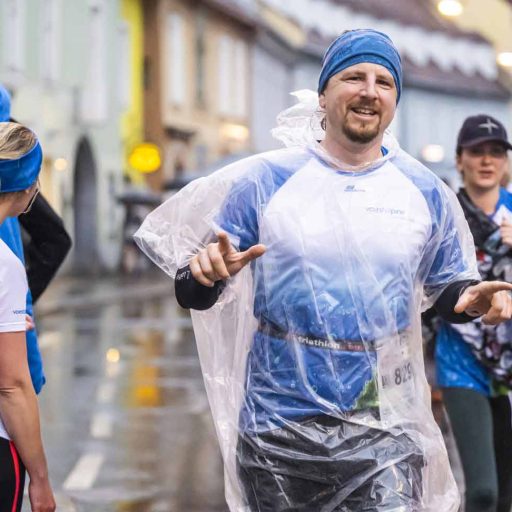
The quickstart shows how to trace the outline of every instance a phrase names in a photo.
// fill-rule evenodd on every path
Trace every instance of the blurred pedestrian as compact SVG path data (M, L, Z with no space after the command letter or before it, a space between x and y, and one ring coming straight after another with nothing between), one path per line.
M508 321L496 327L483 324L479 318L471 322L460 325L443 322L437 337L436 351L437 383L442 389L443 398L460 454L465 478L466 496L466 512L510 512L512 505L512 413L509 393L512 388L512 322ZM489 115L478 115L466 118L459 132L456 151L457 167L464 182L458 196L474 238L479 271L483 280L499 280L512 281L512 195L500 185L509 167L508 151L512 149L505 129L501 122Z
M25 215L19 217L19 223L22 229L23 251L25 258L28 283L31 296L34 304L38 301L52 280L65 259L72 245L71 239L65 228L61 217L56 213L42 194L40 193L35 200L31 210Z
M26 306L29 328L26 333L27 352L31 376L36 393L40 392L45 382L42 358L40 353L34 319L33 305L44 291L62 263L71 246L71 240L64 227L62 221L39 193L30 212L18 218L9 216L0 226L0 237L20 260L25 264L25 253L28 261L27 275L29 287ZM4 86L0 85L0 122L11 121L11 100L10 95ZM20 221L26 233L27 246L24 250L20 227Z
M399 148L397 141L385 131L393 119L402 89L401 57L388 36L373 30L347 31L332 43L324 57L317 93L300 93L301 102L279 116L277 135L291 147L245 159L187 187L148 216L138 235L140 246L175 279L176 297L182 306L197 310L192 315L203 371L226 466L227 495L231 510L242 510L243 503L252 512L305 511L457 511L459 498L440 433L430 410L421 349L420 308L433 303L446 318L468 321L475 315L495 324L512 316L512 302L506 291L512 288L508 283L479 283L470 233L454 194L436 176Z
M33 512L49 512L55 510L55 503L49 481L46 460L41 439L38 406L29 370L25 338L26 322L26 299L28 288L25 270L21 262L4 242L0 241L0 344L2 348L0 352L0 512L20 511L23 497L25 470L30 477L29 496ZM30 210L39 190L38 177L42 161L42 151L35 135L24 126L14 123L0 123L0 223L8 217L14 217Z

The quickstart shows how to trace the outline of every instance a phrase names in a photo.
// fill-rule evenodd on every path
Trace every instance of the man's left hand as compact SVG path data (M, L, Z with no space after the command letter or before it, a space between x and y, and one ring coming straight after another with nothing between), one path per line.
M491 325L495 325L512 318L512 298L510 294L512 290L512 284L500 281L485 281L475 285L469 286L461 295L454 309L455 313L466 313L471 316L477 317L482 315L482 322Z

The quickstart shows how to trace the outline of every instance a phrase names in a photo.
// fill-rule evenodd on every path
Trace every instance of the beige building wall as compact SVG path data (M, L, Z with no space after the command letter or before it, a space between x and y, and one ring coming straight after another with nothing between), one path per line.
M512 6L505 0L466 0L464 3L464 9L461 15L453 20L461 28L466 30L478 32L493 43L498 53L501 52L512 52Z
M226 154L244 152L250 149L249 119L250 115L251 54L250 49L253 30L236 19L215 10L201 2L191 2L187 0L161 0L155 8L158 21L157 33L146 34L146 50L155 49L154 38L158 39L158 55L149 56L159 70L152 69L151 80L160 79L160 86L152 85L155 90L159 89L158 99L160 114L159 129L155 125L155 105L148 107L153 113L151 120L146 114L146 126L155 138L162 140L164 161L160 176L152 178L153 184L173 178L178 173L202 168ZM203 54L203 95L199 95L199 65L200 53L197 48L202 36ZM146 29L155 27L150 23L146 23ZM224 50L224 59L219 58ZM157 136L159 130L162 136Z
M512 53L512 4L507 0L465 0L463 4L463 11L461 15L453 18L454 23L462 29L475 32L483 36L493 44L496 51L496 56L503 52ZM500 75L502 84L512 91L512 66L500 66ZM509 125L512 118L512 101L509 101L507 110L505 108L499 119ZM437 0L432 0L437 4Z

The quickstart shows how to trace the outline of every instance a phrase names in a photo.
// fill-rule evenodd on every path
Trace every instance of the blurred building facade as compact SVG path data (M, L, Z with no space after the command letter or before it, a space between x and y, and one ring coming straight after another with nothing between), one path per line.
M453 177L456 132L466 116L484 111L502 120L512 133L510 109L510 80L496 64L496 51L507 48L512 34L512 9L508 0L489 0L483 18L481 0L465 0L466 12L455 24L439 16L434 0L231 0L1 0L0 23L3 44L0 53L0 79L13 93L13 116L33 128L44 143L45 155L42 182L45 195L61 214L76 243L68 269L116 268L121 250L123 213L116 199L127 183L160 189L169 180L181 174L210 169L238 156L279 147L270 134L278 113L295 102L289 92L306 88L316 90L322 55L329 43L344 30L371 27L389 34L401 52L404 65L404 92L392 129L404 148L443 176ZM128 158L134 147L145 140L159 146L163 162L159 171L144 177L128 165Z
M128 57L123 63L123 98L121 118L121 134L123 166L125 177L134 183L139 184L144 183L143 175L129 166L129 157L135 147L144 141L144 100L143 80L144 62L144 11L143 0L121 0L121 18L120 25L123 32L122 44L124 45L123 54Z
M512 53L512 0L483 0L465 0L461 5L461 9L459 14L450 18L454 24L465 30L479 33L487 39L492 42L498 55L503 52ZM439 6L440 0L431 0L436 7Z
M288 71L288 80L282 80L285 88L287 83L294 89L316 89L322 55L329 43L344 30L359 28L373 28L389 34L402 54L404 73L404 90L395 120L391 128L405 150L451 181L456 179L454 168L455 147L457 131L466 116L485 112L497 117L510 127L510 118L507 114L510 91L496 64L496 51L490 42L481 35L465 31L439 16L434 5L420 0L395 0L391 2L376 0L262 0L264 25L286 35L287 46L293 50L295 57ZM302 33L293 31L290 24L300 29ZM260 140L255 132L253 140Z
M483 111L497 117L510 127L508 108L510 97L510 85L496 63L496 49L484 35L457 26L440 16L435 4L418 0L395 0L391 2L376 0L260 0L242 13L233 8L234 1L201 2L184 3L177 0L154 0L154 4L165 5L168 12L181 3L182 15L188 29L188 60L183 60L181 66L189 66L169 79L161 75L156 82L168 92L160 91L157 102L153 89L146 89L146 102L152 96L155 107L153 112L146 111L146 127L157 118L160 106L163 120L160 132L167 137L166 163L168 176L181 169L203 169L219 156L234 151L228 144L218 151L214 149L221 139L219 123L211 123L212 131L206 130L205 114L198 111L197 93L201 80L197 36L201 22L214 4L230 9L237 17L230 22L245 29L245 39L250 55L247 78L250 82L247 124L240 123L250 129L243 150L258 152L280 147L270 133L279 112L294 103L290 91L307 88L315 90L323 53L331 41L344 30L371 27L389 34L401 52L404 66L404 92L392 129L405 149L444 177L456 182L454 163L456 134L464 118ZM167 43L160 41L159 52L167 44L167 64L172 66L170 56L178 45L186 53L178 37L172 38L172 21L163 28L160 21L159 30L167 34ZM185 87L189 92L182 108L176 108L176 99L164 98L172 94L172 78L176 81L174 88ZM218 61L210 76L225 76ZM178 76L187 73L187 81L179 83ZM246 80L234 68L236 80ZM198 123L210 134L206 137L201 133ZM150 30L151 39L156 40L155 30ZM213 79L210 83L212 94L216 86ZM210 55L216 52L213 39ZM157 60L164 67L165 57ZM208 151L202 140L216 141L207 143ZM190 155L187 159L180 158L180 154ZM493 16L504 15L498 10ZM491 0L503 4L506 0ZM228 30L224 24L218 30Z
M0 6L0 25L4 39L0 56L0 79L13 93L12 113L15 118L33 128L41 140L44 148L44 165L41 177L43 192L63 218L74 240L74 246L68 267L83 271L94 271L100 268L114 268L117 264L120 247L122 212L116 203L116 193L123 188L123 142L129 135L121 132L121 116L132 107L131 52L131 31L128 13L131 1L87 0L70 2L63 0L3 0Z
M200 169L228 154L246 152L250 147L250 97L251 73L250 50L255 31L256 3L250 0L205 0L191 2L187 0L148 0L144 2L145 14L145 113L144 122L146 139L160 146L163 156L162 169L147 178L153 188L160 188L165 181L180 175L187 169Z

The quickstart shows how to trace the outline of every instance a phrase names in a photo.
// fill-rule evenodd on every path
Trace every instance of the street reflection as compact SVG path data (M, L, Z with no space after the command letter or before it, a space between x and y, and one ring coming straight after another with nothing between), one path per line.
M48 382L40 401L51 474L63 511L184 512L227 512L223 492L223 469L207 401L189 317L177 307L172 297L125 301L106 306L50 316L40 322Z

